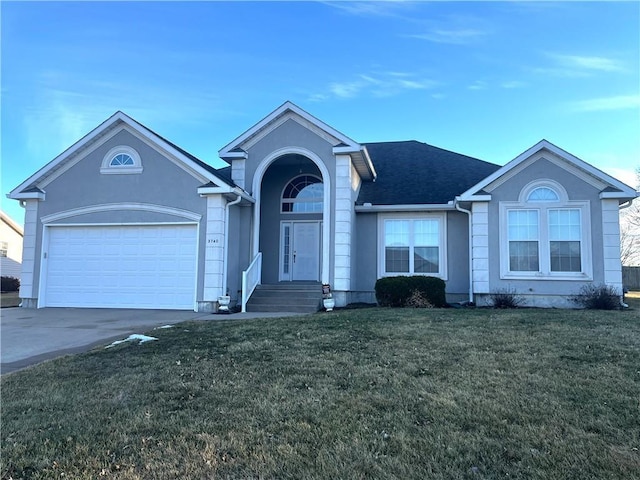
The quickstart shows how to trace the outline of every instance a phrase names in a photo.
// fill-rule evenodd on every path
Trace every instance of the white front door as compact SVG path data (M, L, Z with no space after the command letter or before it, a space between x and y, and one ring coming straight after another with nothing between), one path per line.
M303 221L299 222L294 221L292 222L283 222L281 230L280 280L301 281L319 281L320 275L320 222L316 221L312 222Z

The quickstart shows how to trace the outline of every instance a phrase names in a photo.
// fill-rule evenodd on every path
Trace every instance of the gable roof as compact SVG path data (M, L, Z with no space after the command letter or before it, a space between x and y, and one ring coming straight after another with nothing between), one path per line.
M498 170L500 166L413 140L409 141L367 143L366 148L378 174L376 182L362 182L356 205L368 203L375 205L446 204L458 195L487 176Z
M363 179L370 180L376 177L376 172L367 151L363 146L307 112L291 102L287 101L246 131L218 151L220 158L228 161L247 158L247 149L258 139L263 137L268 133L279 126L284 121L291 119L297 121L324 138L332 145L334 154L346 154L350 155L354 166Z
M231 189L238 188L230 179L218 174L217 170L137 121L122 112L118 111L35 173L10 192L7 197L15 199L36 198L42 198L43 192L39 185L74 160L80 158L84 151L101 138L120 127L125 125L140 135L168 152L186 167L188 171L203 178L207 181L219 185L224 185Z
M487 195L486 190L491 190L491 185L506 176L515 173L520 166L535 155L544 151L549 152L570 168L576 169L586 181L597 182L604 185L601 190L600 198L615 198L624 201L636 198L639 194L634 189L575 156L565 151L544 139L539 142L494 172L471 187L461 194L459 200L473 200L475 195Z

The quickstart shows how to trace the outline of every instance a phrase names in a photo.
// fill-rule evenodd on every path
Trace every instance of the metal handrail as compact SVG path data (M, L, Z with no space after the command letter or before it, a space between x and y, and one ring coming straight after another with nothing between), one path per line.
M257 285L261 283L262 257L262 253L258 252L247 269L242 272L242 300L241 311L246 313L246 305L250 297L254 291Z

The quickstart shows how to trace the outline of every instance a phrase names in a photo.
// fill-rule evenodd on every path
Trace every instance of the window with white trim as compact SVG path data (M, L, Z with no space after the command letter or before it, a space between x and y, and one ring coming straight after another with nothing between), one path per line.
M140 157L136 150L128 146L118 146L111 149L103 158L103 159L100 171L103 174L137 174L142 172L143 170Z
M282 194L281 208L281 212L286 213L323 213L324 187L321 179L314 175L308 175L300 175L291 180L285 187Z
M502 258L502 278L534 277L538 278L571 279L591 277L589 230L589 202L569 201L566 192L562 186L550 180L531 182L522 190L519 202L501 202Z
M8 242L4 241L0 241L0 257L6 258L8 255Z
M393 216L382 217L380 221L381 239L381 254L380 268L382 276L403 275L428 275L444 277L445 273L444 256L444 215L414 217L414 216Z

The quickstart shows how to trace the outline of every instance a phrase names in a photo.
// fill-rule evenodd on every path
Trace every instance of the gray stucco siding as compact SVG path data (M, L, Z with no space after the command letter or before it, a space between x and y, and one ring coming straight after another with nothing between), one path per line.
M547 278L522 280L518 279L501 279L500 242L501 227L500 222L500 202L518 201L521 190L531 182L537 180L551 179L561 184L567 193L569 201L585 201L589 203L590 223L590 235L588 239L591 249L593 282L600 283L604 278L604 270L601 202L598 189L568 171L545 159L541 158L534 163L528 166L491 192L492 199L489 203L488 223L489 237L489 279L490 291L501 289L512 289L521 294L555 295L564 296L576 293L582 285L591 281L571 280L555 280Z
M293 120L288 120L253 145L248 150L248 156L245 166L245 188L250 191L252 188L254 176L259 164L267 157L277 150L287 147L296 147L308 150L319 156L330 172L332 176L335 176L335 161L332 150L333 146L324 139Z
M359 291L368 291L373 292L378 275L378 217L376 213L358 213L355 218L354 239L355 275L352 279L352 290Z
M446 291L453 301L457 300L461 297L467 297L469 290L469 257L468 234L468 216L460 212L447 212L445 222L447 245L444 246L446 250L447 270ZM375 283L379 277L378 266L381 253L379 242L379 229L378 213L358 213L356 217L355 234L356 243L355 254L356 273L352 287L354 291L374 291Z
M233 303L240 301L239 295L242 285L242 271L246 270L251 261L250 256L250 218L251 208L236 205L231 207L229 213L229 231L227 262L227 287Z
M206 228L206 200L198 195L197 188L203 183L128 131L122 130L86 155L43 188L46 193L46 199L39 202L36 232L36 251L33 296L39 296L40 253L42 249L42 217L79 208L118 203L149 204L177 209L201 216L199 234L198 284L197 299L201 299L204 275L203 265ZM116 209L74 216L55 221L54 224L69 223L146 223L195 222L179 216L141 210L120 210ZM127 146L136 150L140 156L143 170L140 174L101 174L100 170L105 155L116 146Z
M447 273L446 290L447 294L456 295L468 295L469 289L469 223L468 215L457 211L447 212L446 218L447 258Z

